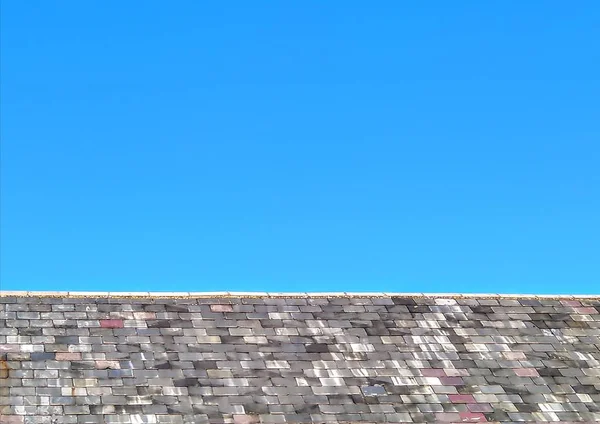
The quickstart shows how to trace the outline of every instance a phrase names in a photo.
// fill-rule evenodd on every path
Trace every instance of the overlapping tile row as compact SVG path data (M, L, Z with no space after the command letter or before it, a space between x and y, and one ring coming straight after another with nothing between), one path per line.
M363 423L600 422L600 299L572 300L375 297L367 298L281 298L147 299L0 297L0 420L1 424L120 423Z

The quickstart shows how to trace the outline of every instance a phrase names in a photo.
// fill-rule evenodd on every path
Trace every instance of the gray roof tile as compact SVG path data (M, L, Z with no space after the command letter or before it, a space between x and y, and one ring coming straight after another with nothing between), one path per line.
M600 305L599 299L502 297L351 296L189 297L182 293L167 297L111 297L101 293L84 297L0 296L0 424L122 423L208 423L257 424L261 423L490 422L600 422Z

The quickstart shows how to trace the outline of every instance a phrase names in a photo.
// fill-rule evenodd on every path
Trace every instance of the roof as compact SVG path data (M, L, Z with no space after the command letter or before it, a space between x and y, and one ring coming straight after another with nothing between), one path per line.
M1 424L120 423L301 423L550 422L600 422L600 297L557 297L488 295L326 294L113 294L0 292L0 420Z

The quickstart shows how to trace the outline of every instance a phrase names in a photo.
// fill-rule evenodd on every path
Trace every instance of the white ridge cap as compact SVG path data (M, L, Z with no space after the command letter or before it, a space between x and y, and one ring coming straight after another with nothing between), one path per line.
M108 297L110 292L106 291L70 291L67 293L71 296L82 297Z
M185 297L190 297L190 292L149 292L150 297L180 297L178 298Z
M226 291L207 291L205 292L190 292L190 297L221 297L228 296L228 292Z
M49 291L35 292L29 291L28 290L27 295L34 295L49 297L61 297L65 295L65 292L61 291Z
M201 292L123 292L89 291L36 291L4 290L0 289L0 297L66 297L89 298L95 297L120 298L219 298L228 297L301 298L314 297L318 298L361 297L397 297L472 299L549 299L567 300L582 299L600 299L600 295L584 295L562 294L558 295L544 294L511 294L477 293L414 293L392 292L257 292L233 292L223 291Z
M389 293L379 292L345 292L343 293L345 296L352 297L389 297Z
M0 290L0 296L7 296L5 297L14 296L21 297L29 295L27 291L10 291Z
M149 297L151 296L150 292L124 292L126 291L120 292L111 292L113 291L109 292L109 297Z
M535 296L536 298L543 299L548 299L557 297L556 295L544 294L540 294L536 295L532 295L530 296ZM560 298L568 299L572 299L577 297L581 297L582 296L572 295L559 295ZM598 296L591 296L594 297L600 297ZM499 296L503 296L505 295L501 295ZM526 296L528 295L523 295Z

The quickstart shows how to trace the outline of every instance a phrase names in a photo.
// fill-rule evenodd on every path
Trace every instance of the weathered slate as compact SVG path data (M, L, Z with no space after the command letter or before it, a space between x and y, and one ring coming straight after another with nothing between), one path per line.
M0 424L120 423L223 423L246 424L270 423L581 422L600 422L600 299L586 299L418 297L291 297L139 298L0 296Z

